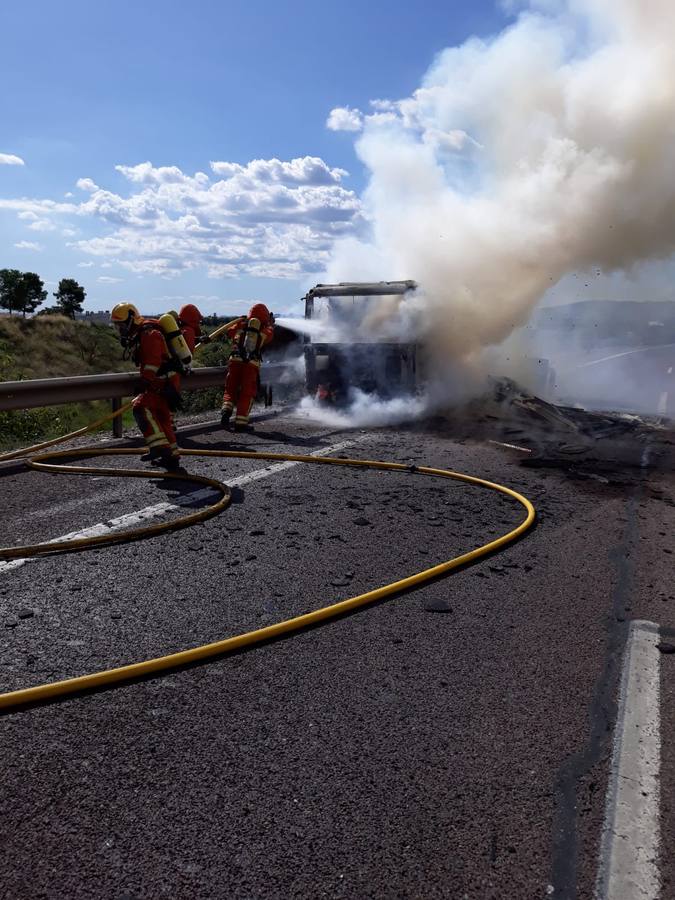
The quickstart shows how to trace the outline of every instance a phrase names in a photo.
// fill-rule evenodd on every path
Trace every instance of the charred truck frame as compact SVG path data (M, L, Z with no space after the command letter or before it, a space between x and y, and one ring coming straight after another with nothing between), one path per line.
M350 386L386 397L415 390L418 384L417 344L401 341L369 340L364 328L356 326L356 336L350 335L349 340L313 339L310 333L304 336L304 352L306 371L306 388L309 393L332 402L346 401ZM328 298L328 312L335 312L338 307L345 313L345 304L333 307L331 300L352 301L352 307L358 312L368 310L363 305L369 298L402 295L414 290L417 286L413 280L388 282L360 283L318 284L305 295L305 320L315 319L317 311L315 300Z

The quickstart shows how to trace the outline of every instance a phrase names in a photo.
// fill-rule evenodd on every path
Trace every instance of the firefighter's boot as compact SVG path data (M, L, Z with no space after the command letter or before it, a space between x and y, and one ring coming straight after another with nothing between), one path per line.
M251 433L255 431L254 425L248 422L242 422L235 420L232 427L232 431L236 433L240 433L245 432Z
M162 448L161 452L151 460L152 465L164 468L170 472L186 472L180 465L180 457L166 448Z
M145 462L152 462L157 459L161 456L161 451L156 448L151 448L145 453L140 457L140 461Z

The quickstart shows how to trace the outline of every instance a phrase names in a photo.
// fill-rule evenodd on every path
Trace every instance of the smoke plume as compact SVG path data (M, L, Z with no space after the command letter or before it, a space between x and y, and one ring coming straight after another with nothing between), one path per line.
M517 327L524 324L545 292L568 273L595 268L604 273L627 270L642 260L668 258L675 249L675 6L670 0L531 0L510 27L491 40L472 39L439 55L412 97L395 101L375 101L373 114L365 116L356 148L370 175L364 201L373 230L370 242L345 241L337 247L327 280L415 279L422 286L396 325L431 341L445 358L469 358L484 347L500 343Z

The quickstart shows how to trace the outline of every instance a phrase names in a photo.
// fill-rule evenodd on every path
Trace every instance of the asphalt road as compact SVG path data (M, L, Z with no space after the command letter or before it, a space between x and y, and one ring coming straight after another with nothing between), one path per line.
M629 620L640 617L674 629L675 478L669 473L644 470L609 479L573 479L553 470L520 467L520 454L485 444L460 443L424 430L333 431L284 414L260 423L254 435L241 438L208 426L181 437L181 444L310 453L353 442L342 454L451 468L504 483L525 493L538 509L536 529L505 552L413 592L283 641L162 677L1 716L2 776L0 799L0 898L216 898L220 897L591 898L597 870L621 662ZM500 535L522 519L522 507L491 491L419 475L296 465L243 484L227 512L197 527L138 543L0 567L0 690L14 689L179 650L287 618L421 570ZM40 474L15 468L0 469L4 544L17 544L61 535L177 497L163 484ZM675 752L667 736L675 724L674 655L663 653L662 662L661 870L664 897L675 895L672 840L675 835ZM269 465L258 461L189 461L191 470L237 479Z

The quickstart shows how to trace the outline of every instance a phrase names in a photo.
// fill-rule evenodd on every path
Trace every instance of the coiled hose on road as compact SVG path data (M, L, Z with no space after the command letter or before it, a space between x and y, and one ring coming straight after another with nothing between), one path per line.
M487 555L515 541L531 527L535 520L535 509L526 497L503 485L449 470L381 461L323 457L292 454L214 450L182 450L184 456L235 458L271 461L290 461L322 465L333 465L405 472L452 479L494 490L519 502L526 509L526 516L518 526L500 537L454 558L399 580L351 598L275 624L186 650L148 660L68 679L0 694L0 712L59 698L77 692L115 685L236 651L292 633L418 586ZM228 485L218 480L192 474L182 475L147 470L69 465L53 462L74 457L136 455L143 451L136 448L107 448L85 447L36 455L37 451L93 429L107 420L125 411L128 405L86 428L58 439L0 456L0 461L24 457L27 465L36 470L69 474L181 480L211 487L219 493L219 499L203 508L170 521L123 532L27 546L0 548L0 559L8 560L52 555L136 540L185 527L215 516L229 505L231 497Z

